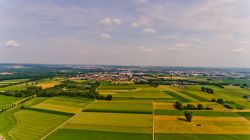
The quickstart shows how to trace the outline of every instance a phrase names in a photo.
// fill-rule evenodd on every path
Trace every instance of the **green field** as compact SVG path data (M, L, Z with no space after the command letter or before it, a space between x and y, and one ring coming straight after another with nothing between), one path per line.
M211 111L207 111L203 110L205 111L193 111L193 115L196 116L208 116L212 117L217 116L235 117L239 117L239 115L237 113L233 112L225 112ZM175 110L155 110L155 115L161 115L176 116L183 116L183 111Z
M2 80L0 81L0 85L6 85L18 83L27 81L30 79L15 79L11 80Z
M0 88L0 91L11 91L18 90L22 90L26 88L26 83L21 83L23 84L19 84L11 86L4 87Z
M131 138L134 139L139 139L143 138L151 140L152 136L152 115L142 114L135 114L117 113L84 112L80 113L74 118L68 122L59 129L50 135L47 139L52 139L50 140L68 138L73 136L80 136L72 139L83 139L81 138L91 139L95 140L100 138L109 140L122 139L126 140ZM61 137L63 133L64 137ZM123 121L128 120L130 121Z
M14 114L15 120L16 118L16 123L12 129L10 129L9 134L13 139L19 139L32 140L36 140L41 138L69 118L69 116L54 114L42 112L33 111L29 110L23 110L15 113Z
M86 130L96 130L109 131L128 132L132 132L151 133L152 131L152 115L146 114L136 114L116 113L110 113L90 112L81 112L72 120L62 127L65 128L74 128ZM125 120L130 120L128 121L123 121Z
M77 97L78 98L70 97L53 97L44 101L39 104L32 106L34 108L49 110L51 110L63 112L74 113L79 111L88 104L90 100L89 99Z
M0 109L1 109L6 106L10 105L15 102L22 99L23 98L12 97L14 96L9 96L1 95L0 93Z
M176 134L167 134L161 133L163 134L156 134L155 136L155 140L180 140L184 139L189 140L248 140L250 139L250 135L234 135L236 134L232 135L218 134L178 134L180 133Z
M238 114L244 117L250 121L250 112L238 112Z
M50 97L37 97L23 104L26 108L20 111L20 106L0 114L0 135L4 136L7 140L33 140L40 139L58 127L55 131L48 136L45 140L62 140L66 139L79 140L83 139L94 140L137 140L139 139L152 140L153 135L156 140L163 140L167 139L174 140L188 139L192 140L205 139L216 139L221 140L225 139L234 140L241 140L250 139L250 116L249 111L250 105L248 101L241 97L245 95L250 95L249 90L234 86L226 86L222 88L216 86L206 85L188 85L184 87L165 85L161 85L157 87L146 85L127 84L117 83L114 85L109 82L102 82L96 91L105 96L109 94L113 96L112 101L94 100L81 97L68 97L64 96ZM192 110L193 114L193 122L186 122L183 112L175 109L174 104L177 100L183 102L183 105L192 104L196 106L201 103L205 107L210 107L214 110ZM32 84L46 88L52 87L66 79L50 78L28 83L28 86ZM15 102L22 98L0 95L0 108ZM209 102L213 98L222 98L229 104L235 108L231 110L226 108L222 105L215 102ZM16 90L25 89L27 84L23 83L8 87L0 88L0 90ZM209 94L201 91L201 86L213 88L215 92L214 94ZM245 110L237 110L238 106L246 108ZM88 81L83 80L75 81L81 83Z
M152 136L151 134L139 133L119 132L115 132L101 131L88 130L72 129L59 129L48 137L47 136L46 140L84 140L82 139L91 140L152 140Z
M8 111L0 114L0 135L2 135L7 139L11 139L9 140L13 139L8 135L9 130L16 124L16 120L13 114L16 111L14 110L10 110L12 111Z
M181 96L170 91L163 91L170 96L171 96L177 100L181 101L182 102L189 102L191 101Z
M155 88L155 87L144 85L110 85L108 86L100 86L100 88L98 88L98 92L101 94L109 94L113 95L113 99L116 100L145 100L149 101L166 100L174 100L172 97L164 93L162 88L160 87Z
M125 113L129 113L146 114L152 114L152 103L135 102L123 101L100 101L96 102L87 107L85 110L82 111L87 112L102 112Z

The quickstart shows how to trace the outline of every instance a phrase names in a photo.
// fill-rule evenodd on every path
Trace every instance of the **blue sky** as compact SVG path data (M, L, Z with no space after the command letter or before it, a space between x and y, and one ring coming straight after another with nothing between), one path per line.
M69 0L0 0L0 63L38 63L61 64L107 64L130 65L184 66L235 67L250 67L250 0Z

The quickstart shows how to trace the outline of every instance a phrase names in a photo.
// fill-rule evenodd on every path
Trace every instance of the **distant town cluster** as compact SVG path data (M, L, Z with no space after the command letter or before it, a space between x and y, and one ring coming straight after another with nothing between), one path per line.
M87 80L104 81L134 81L132 82L146 81L145 77L143 76L146 74L142 73L125 72L113 72L107 73L109 72L103 72L105 73L99 72L101 73L96 73L90 74L92 73L82 74L71 76L68 78L71 80Z

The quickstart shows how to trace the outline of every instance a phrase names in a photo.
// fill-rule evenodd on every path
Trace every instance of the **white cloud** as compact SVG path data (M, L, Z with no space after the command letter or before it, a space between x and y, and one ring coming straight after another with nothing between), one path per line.
M140 18L133 22L131 24L132 27L138 27L147 25L149 22L149 18L145 16L141 16Z
M144 47L145 46L140 46L139 49L144 52L153 53L155 51L153 49Z
M164 39L170 39L171 40L176 39L176 36L170 35L162 35L161 38Z
M13 47L17 47L21 45L16 42L18 41L13 40L9 40L5 42L5 45L8 46Z
M104 33L102 33L101 36L101 38L107 40L112 38L113 37L108 34Z
M234 48L236 49L232 49L231 52L236 53L245 53L247 50L244 48Z
M140 3L147 3L149 1L147 0L135 0L135 2Z
M153 34L157 33L156 29L152 28L145 28L141 31L144 33L149 34Z
M101 22L102 24L107 25L121 25L122 23L122 21L118 18L113 18L108 17L104 18Z
M179 52L184 51L187 47L191 46L189 44L185 43L181 43L177 44L173 47L172 46L169 50L169 52Z

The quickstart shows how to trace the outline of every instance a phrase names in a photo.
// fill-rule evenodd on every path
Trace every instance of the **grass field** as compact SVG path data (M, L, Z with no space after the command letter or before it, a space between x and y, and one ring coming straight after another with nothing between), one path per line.
M249 140L250 136L250 135L246 135L232 134L233 135L229 134L192 134L188 133L184 134L183 133L179 134L169 134L163 133L159 133L155 135L155 140L186 140Z
M134 84L134 82L132 81L116 81L112 82L112 84Z
M84 140L82 139L91 140L152 140L152 136L151 134L139 133L120 132L99 131L89 130L73 129L59 129L48 137L47 136L46 140Z
M22 90L26 88L26 83L21 83L23 84L19 84L11 86L4 87L0 88L0 91L11 91L18 90Z
M11 80L1 80L0 83L2 85L15 84L16 83L28 81L30 79L15 79Z
M101 94L112 94L114 100L145 100L149 101L156 100L175 100L172 97L164 93L162 88L160 87L155 88L155 87L144 85L108 85L110 86L104 85L106 86L100 86L100 88L98 88L98 92Z
M73 113L77 112L87 105L89 102L89 100L85 98L77 97L78 98L68 97L53 97L48 99L43 101L43 102L33 106L31 107L36 108L48 110L51 110L63 112Z
M126 113L131 113L148 114L152 114L152 103L135 102L123 101L99 101L92 104L85 109L84 112L109 112Z
M102 85L98 87L98 90L129 90L138 88L138 85L137 85L131 84L133 85ZM140 87L147 87L147 85L140 85Z
M164 91L166 94L174 98L179 101L184 102L190 102L190 100L183 97L170 91Z
M220 88L216 86L207 85L203 85L204 87L208 87L213 89L214 90L214 94L210 94L203 92L201 92L201 87L203 87L199 85L195 85L193 86L189 86L185 89L182 89L182 90L191 92L197 96L208 99L216 98L214 99L222 98L227 101L228 101L230 105L236 108L250 108L250 102L249 102L245 99L241 97L244 95L250 95L250 90L239 88L241 87L233 86L225 86L224 88Z
M137 114L115 113L108 113L86 112L80 112L77 116L50 135L45 139L52 140L67 139L69 138L77 140L83 139L94 140L102 139L107 140L114 140L119 139L126 140L130 139L135 140L139 139L152 140L152 115L142 114Z
M16 124L16 120L13 114L13 113L17 111L15 110L10 110L12 111L8 111L0 114L0 135L4 136L7 139L11 139L9 140L13 139L8 135L9 130Z
M96 101L80 97L37 97L23 104L27 109L21 110L17 107L6 112L0 114L0 135L4 136L7 140L36 140L43 137L59 126L61 126L46 138L46 140L80 140L84 139L91 140L140 140L138 139L152 140L153 132L154 127L154 132L155 140L180 140L184 139L197 140L201 139L208 140L212 139L219 140L245 140L250 139L250 114L249 109L242 110L236 109L227 109L222 105L215 102L209 102L213 98L223 98L229 104L236 108L239 107L250 108L250 103L241 97L244 95L250 95L250 90L244 89L234 86L225 86L224 88L208 85L190 85L183 87L177 87L166 85L161 85L157 87L146 85L138 85L131 83L116 83L116 85L110 85L110 82L102 82L97 91L102 95L112 94L113 98L112 101L108 101L100 100ZM183 105L192 104L196 106L201 103L205 107L210 107L214 110L193 110L193 118L192 122L186 122L183 112L175 109L174 104L177 100L183 102ZM53 79L44 79L27 84L35 84L44 88L52 87L65 79L51 78ZM17 101L21 98L0 95L0 107ZM18 90L26 87L26 83L17 85L1 88L0 89ZM213 88L216 93L210 94L200 91L202 86ZM83 80L75 82L87 82Z
M208 111L204 110L202 111L193 111L193 115L196 116L207 116L214 117L218 116L233 117L237 117L241 116L234 112L224 112L212 111ZM155 110L155 114L157 115L161 115L176 116L183 116L183 111L175 110Z
M12 97L14 96L9 96L1 95L0 93L0 109L1 109L6 106L11 105L13 103L14 103L19 100L23 98Z
M81 112L72 120L62 127L63 128L79 129L86 130L112 131L123 132L151 133L152 131L152 115L144 114L136 114L116 113L110 113L90 112ZM128 121L123 121L125 120L130 120Z
M60 115L34 111L28 110L23 110L15 113L14 112L14 116L17 122L16 123L13 128L9 131L9 135L14 139L27 140L36 140L41 138L52 130L63 122L69 118L69 116Z
M250 112L236 112L243 117L244 117L250 121Z
M159 115L155 116L155 132L158 133L182 133L203 134L250 134L250 122L242 117L221 117L215 116L217 117L198 116L194 116L192 122L187 122L183 116L157 116ZM198 127L197 124L201 124Z

